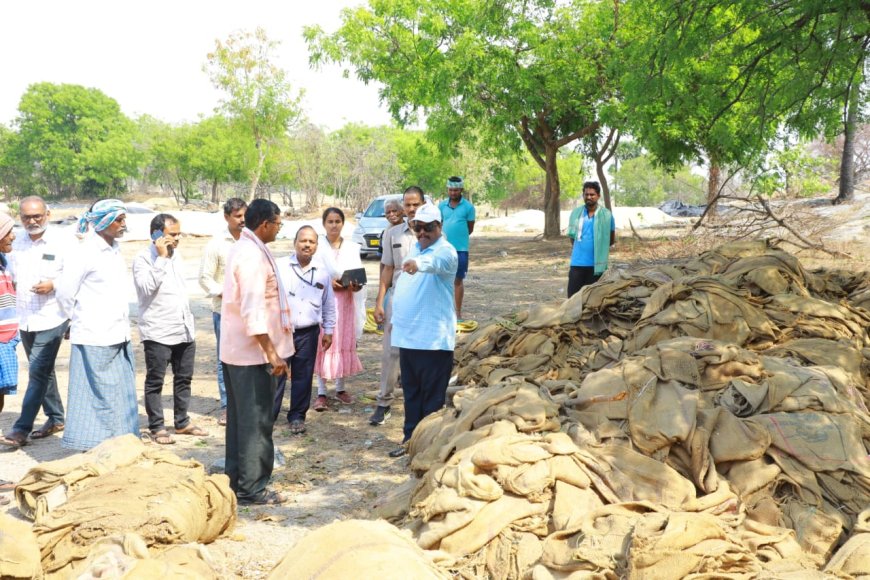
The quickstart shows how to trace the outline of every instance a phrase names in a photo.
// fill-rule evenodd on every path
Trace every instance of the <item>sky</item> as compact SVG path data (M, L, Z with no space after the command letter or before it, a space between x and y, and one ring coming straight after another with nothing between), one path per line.
M302 37L303 26L317 24L327 31L334 31L340 24L340 9L361 4L364 0L243 0L148 0L0 0L0 123L8 125L16 117L19 101L29 85L38 82L68 83L97 88L118 101L124 113L132 118L144 113L170 123L193 122L212 113L222 94L212 86L202 68L217 39L226 39L231 33L263 27L269 38L280 42L275 63L284 68L294 88L304 88L303 109L311 121L332 131L349 122L377 125L390 123L388 111L379 105L376 86L367 86L354 78L342 78L342 69L334 64L315 71L309 67L307 47Z

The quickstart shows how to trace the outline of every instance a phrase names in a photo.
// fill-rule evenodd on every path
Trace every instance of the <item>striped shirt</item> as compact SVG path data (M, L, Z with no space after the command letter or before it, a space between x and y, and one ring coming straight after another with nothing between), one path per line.
M8 257L4 254L0 254L0 342L6 343L15 338L18 333L18 317L16 305L16 296L14 284L11 275L7 269L7 263Z

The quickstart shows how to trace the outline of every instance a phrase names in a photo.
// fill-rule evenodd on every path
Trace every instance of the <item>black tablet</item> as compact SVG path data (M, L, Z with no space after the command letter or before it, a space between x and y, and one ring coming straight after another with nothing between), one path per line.
M344 271L341 278L340 282L342 286L347 287L349 286L351 282L356 282L361 285L365 285L367 282L366 272L364 268L357 268Z

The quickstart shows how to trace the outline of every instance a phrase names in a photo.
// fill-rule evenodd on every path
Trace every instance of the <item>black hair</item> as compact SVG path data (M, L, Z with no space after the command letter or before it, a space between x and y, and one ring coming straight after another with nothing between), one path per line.
M224 203L223 207L223 211L225 216L231 215L240 209L244 208L248 205L243 199L237 198L230 198Z
M309 225L302 225L297 231L294 238L294 243L299 240L298 239L300 233L304 230L310 230L314 232L316 237L316 232L315 228Z
M403 193L403 200L405 195L411 193L415 193L419 195L419 199L421 203L425 203L425 196L424 191L420 187L416 185L412 185L405 189Z
M582 190L584 191L588 188L594 189L600 196L601 188L599 182L595 181L586 181L583 185Z
M322 218L322 223L325 223L326 219L328 218L329 214L334 213L340 216L342 223L345 223L345 216L342 210L336 207L330 207L323 211Z
M178 223L178 221L175 217L170 214L160 213L151 220L150 225L149 233L153 233L156 231L163 231L167 223L171 224Z
M262 223L273 220L281 215L281 210L275 203L269 200L259 198L252 201L245 213L245 227L252 231L257 230Z

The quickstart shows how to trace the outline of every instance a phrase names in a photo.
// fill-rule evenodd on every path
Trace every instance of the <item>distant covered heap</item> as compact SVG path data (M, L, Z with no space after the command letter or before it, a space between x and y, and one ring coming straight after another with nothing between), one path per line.
M807 272L795 257L764 242L730 244L685 261L614 273L561 304L534 307L513 321L494 321L469 337L457 354L460 385L451 407L424 419L409 444L413 477L379 508L381 515L410 531L420 548L440 551L436 560L449 571L470 578L683 578L687 577L774 578L866 577L870 572L870 416L867 405L870 382L870 274L832 270Z

